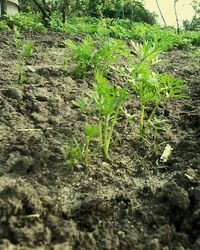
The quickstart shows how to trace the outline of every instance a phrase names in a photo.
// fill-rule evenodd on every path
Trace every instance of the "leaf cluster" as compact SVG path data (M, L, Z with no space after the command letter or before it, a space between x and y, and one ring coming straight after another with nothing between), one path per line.
M74 71L75 77L84 77L88 71L96 71L98 70L102 72L106 72L109 68L110 65L117 61L118 55L122 55L126 57L128 56L128 49L123 42L111 38L106 40L100 40L97 48L96 49L94 41L91 36L87 36L81 43L77 44L71 40L64 41L64 44L68 47L68 51L65 52L64 57L64 67L66 68L71 58L75 61L76 65Z
M108 153L111 140L119 112L123 104L128 97L128 94L126 90L119 87L116 87L110 84L107 80L98 70L95 76L96 81L93 85L93 90L84 97L78 100L75 104L80 108L84 110L90 110L91 112L96 114L98 122L97 126L98 128L99 143L103 150L104 159L109 160L109 155ZM90 105L88 108L88 104Z
M171 75L167 74L160 74L154 71L153 66L161 61L158 57L160 53L169 48L174 39L170 37L160 38L156 36L152 42L147 41L142 44L138 44L134 42L131 43L132 46L136 55L135 59L131 65L127 68L118 69L118 71L121 75L126 77L127 81L130 83L138 98L140 102L140 134L144 136L146 128L147 128L151 122L160 104L170 99L187 97L182 92L184 85L182 80L175 80ZM149 105L154 106L149 116L146 111Z
M81 160L82 156L82 146L77 142L75 135L74 137L73 135L68 144L61 148L61 152L63 156L63 158L67 166L72 167L73 167Z

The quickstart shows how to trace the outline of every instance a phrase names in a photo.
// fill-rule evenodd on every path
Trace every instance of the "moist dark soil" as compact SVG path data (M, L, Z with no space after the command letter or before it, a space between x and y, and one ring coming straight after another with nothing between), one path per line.
M200 249L200 87L200 57L194 54L194 50L182 50L174 49L163 54L164 63L157 68L161 72L167 72L185 81L189 98L171 101L162 105L157 114L158 120L165 120L165 127L160 131L153 131L147 142L142 141L137 134L132 131L123 114L120 114L115 134L110 147L110 162L104 162L99 152L93 153L90 158L90 166L86 170L81 163L72 169L65 165L59 149L65 145L75 130L81 138L87 116L73 106L73 101L91 88L92 78L75 79L70 71L63 71L62 66L64 48L62 39L70 38L76 40L81 40L76 37L71 37L56 33L24 33L24 39L32 40L34 44L34 53L26 62L29 66L26 73L27 78L23 85L17 84L16 55L12 32L6 33L0 32L0 250L26 250L30 249L41 250L45 249L60 250L93 250L97 249L112 250L141 250L196 250ZM134 99L125 105L131 114L139 114L139 103ZM159 161L167 143L174 149L166 162Z

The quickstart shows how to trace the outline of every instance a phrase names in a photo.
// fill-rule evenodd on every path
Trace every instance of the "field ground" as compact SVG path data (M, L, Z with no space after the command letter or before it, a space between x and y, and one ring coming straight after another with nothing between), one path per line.
M166 120L167 130L159 134L158 140L161 145L154 145L154 151L139 140L137 136L131 135L129 126L123 131L125 120L124 115L120 114L120 122L116 128L115 143L111 143L110 155L113 162L106 163L99 157L92 157L90 166L87 171L79 164L72 172L64 163L60 153L60 149L75 130L81 131L87 117L71 104L82 93L87 91L92 83L90 78L77 80L62 70L62 57L64 50L62 42L67 36L56 33L27 33L23 35L34 42L34 52L28 62L33 67L27 71L27 81L22 85L16 85L16 59L14 46L11 33L1 32L0 37L0 249L5 250L51 249L56 250L84 249L125 250L183 250L200 250L200 89L200 57L189 50L174 49L164 53L165 63L159 66L160 71L170 73L186 82L188 86L189 99L176 100L159 108L158 118ZM165 164L158 161L167 143L173 147L172 154ZM126 107L130 112L137 113L138 104L134 99L132 103L127 103Z

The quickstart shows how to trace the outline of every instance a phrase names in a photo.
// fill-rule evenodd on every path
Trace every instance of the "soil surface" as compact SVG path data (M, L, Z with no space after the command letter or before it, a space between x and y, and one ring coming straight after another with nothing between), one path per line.
M80 134L87 118L80 110L74 107L73 102L79 96L90 89L92 83L90 78L76 80L70 72L63 72L62 65L64 48L62 40L70 37L55 33L24 33L24 38L34 41L34 53L28 61L27 78L24 84L20 85L16 84L17 75L16 68L16 56L12 33L6 33L0 32L0 250L27 250L31 249L40 250L46 249L59 250L93 250L98 249L111 250L192 250L200 250L200 87L200 57L190 50L182 50L174 49L163 54L164 63L157 68L162 72L168 72L185 81L189 98L170 102L161 106L156 116L161 120L165 120L165 129L151 137L147 143L142 142L137 135L133 133L123 114L120 114L114 139L111 143L110 153L111 163L104 162L98 152L90 160L90 165L87 170L79 163L73 170L66 166L59 149L65 145L75 130ZM174 149L165 163L159 160L167 144ZM134 100L126 105L127 109L134 114L138 113L139 103Z

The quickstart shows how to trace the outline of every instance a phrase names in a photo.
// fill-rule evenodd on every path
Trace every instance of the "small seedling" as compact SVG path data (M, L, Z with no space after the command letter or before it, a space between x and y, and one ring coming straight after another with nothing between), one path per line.
M154 101L154 107L148 118L147 123L147 125L151 122L160 104L166 101L174 99L186 98L188 97L187 95L183 93L183 89L186 88L183 81L180 79L173 79L175 78L171 75L167 74L156 74L157 82L156 87L156 91Z
M75 77L84 77L88 72L93 71L97 71L106 72L112 64L118 60L118 56L121 55L127 58L130 54L128 49L123 42L115 39L110 38L106 40L102 40L102 39L98 41L96 47L94 41L91 36L87 36L84 41L78 44L70 40L63 41L68 48L68 52L67 50L64 54L64 58L63 65L65 69L69 63L69 61L72 57L76 64L74 71Z
M110 38L105 40L100 39L98 48L95 53L93 59L94 70L97 71L97 70L102 72L103 73L107 72L109 70L110 66L117 62L118 61L120 56L126 58L126 59L130 58L130 51L123 41L118 40L116 39Z
M89 165L89 146L92 139L98 137L98 135L99 131L97 126L90 124L86 124L84 129L85 137L85 166L88 167Z
M16 48L17 58L17 68L18 78L17 82L20 84L22 84L25 80L25 61L31 54L33 47L33 43L29 41L22 41L20 32L18 30L15 26L14 29L14 40Z
M64 53L64 66L65 70L68 64L69 60L69 58L70 60L72 57L76 64L74 71L74 73L76 77L80 77L85 76L89 66L91 63L93 56L94 53L93 48L93 43L94 45L93 39L89 36L87 36L83 42L79 44L77 44L71 40L65 40L64 43L68 48L69 50Z
M78 142L74 136L73 136L70 141L65 147L61 148L61 152L62 154L66 165L70 167L73 167L81 160L82 156L82 147Z
M92 101L89 97L85 96L83 97L82 97L74 101L73 100L73 104L77 107L78 107L87 114L89 114L93 111L91 109L92 105Z
M165 101L177 98L184 98L187 96L181 92L183 91L184 85L182 80L175 80L171 75L167 74L161 74L155 73L148 68L143 64L141 64L139 69L138 74L135 78L135 82L133 83L133 87L139 99L141 104L140 119L140 134L144 136L146 127L147 125L148 127L153 118L161 103L165 102ZM149 116L145 112L146 108L150 103L154 106ZM146 121L144 120L146 115Z
M131 43L133 49L136 56L130 66L116 69L118 73L126 78L128 83L131 85L134 91L139 99L140 103L140 120L139 124L140 130L140 135L144 137L145 131L147 126L149 126L160 104L169 99L186 97L182 92L183 86L183 82L180 80L175 80L172 76L165 74L159 74L153 71L153 66L161 61L158 57L159 54L168 48L173 44L173 39L168 36L165 37L160 40L156 35L153 41L147 41L142 44L138 44L134 42ZM154 106L149 116L147 114L146 109L150 104Z
M76 164L80 162L84 162L85 166L88 167L89 165L89 149L90 143L92 139L98 137L98 127L92 124L89 124L87 123L84 128L85 141L84 139L82 145L77 141L75 136L72 137L69 143L65 147L61 148L61 152L63 156L65 162L67 166L72 167L76 166Z
M97 110L96 111L98 118L98 126L97 124L98 130L99 142L103 149L103 153L105 160L109 160L109 148L115 125L116 124L118 115L123 103L124 103L127 98L128 94L127 95L126 89L122 89L119 87L115 87L110 84L107 80L101 73L97 72L95 75L96 82L93 85L93 91L86 96L91 100L91 107L87 109Z

